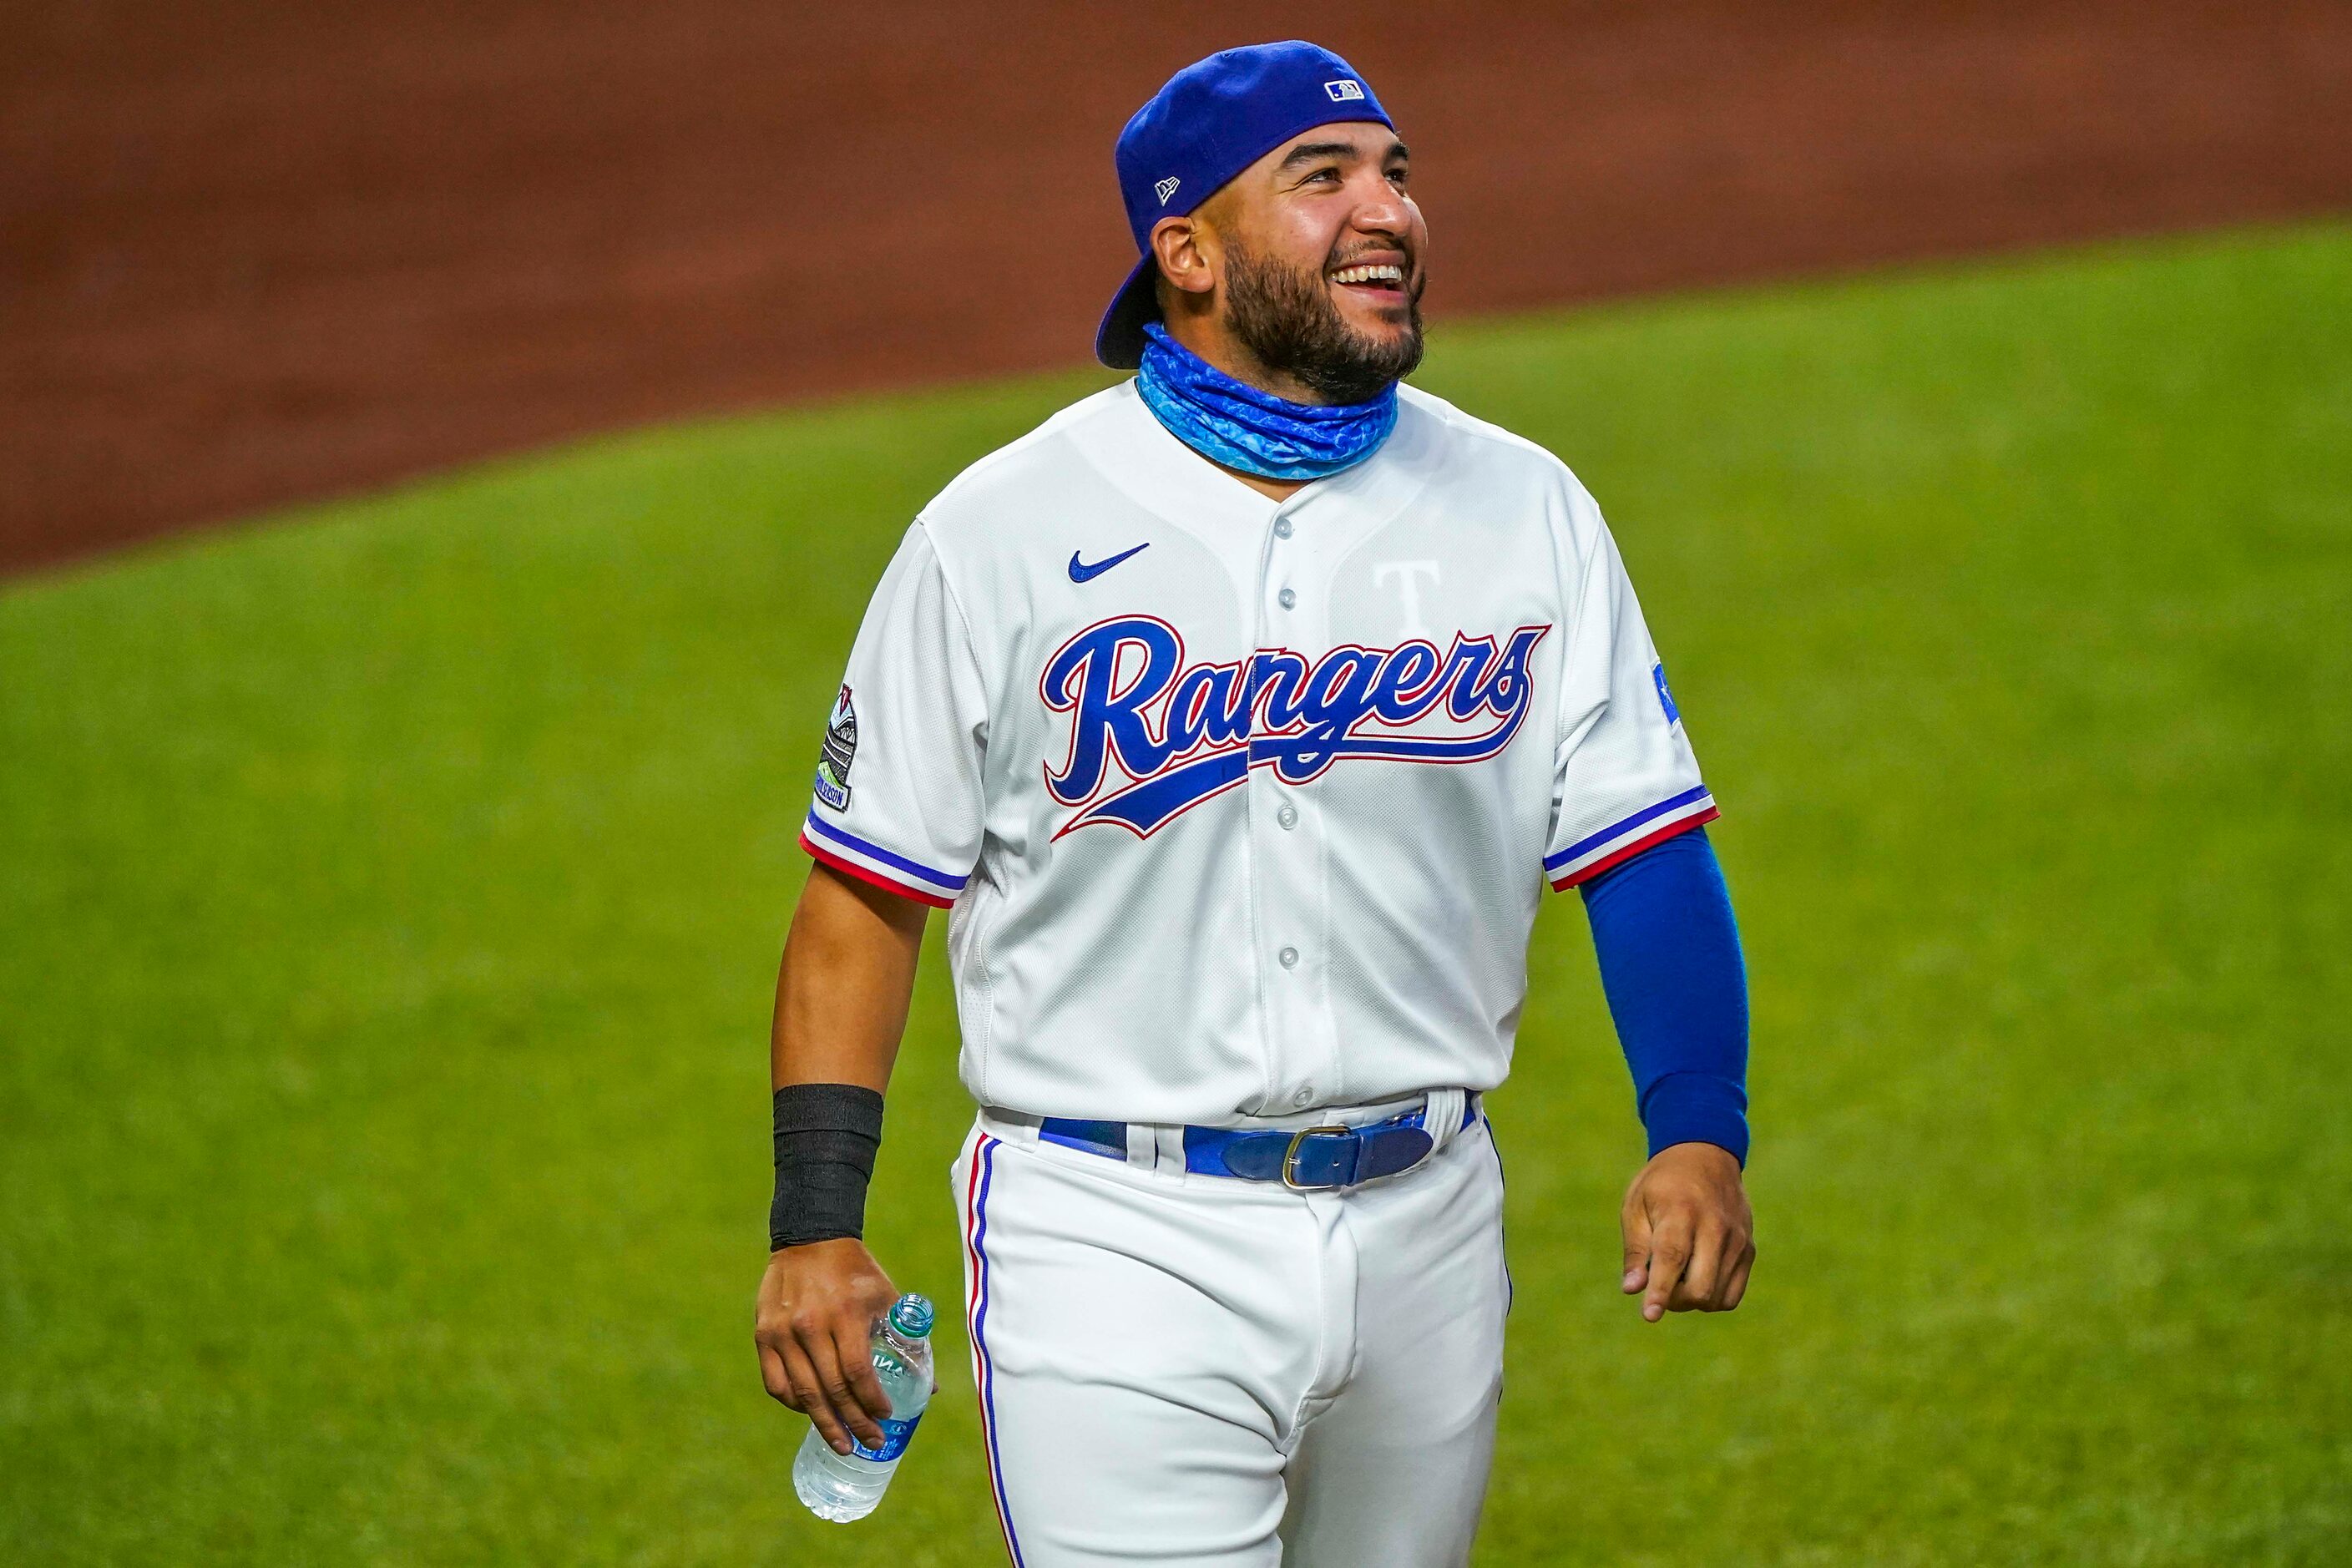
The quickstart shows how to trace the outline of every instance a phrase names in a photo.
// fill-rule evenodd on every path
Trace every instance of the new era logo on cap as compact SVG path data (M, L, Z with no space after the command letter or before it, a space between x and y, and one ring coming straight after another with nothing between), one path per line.
M1171 176L1161 179L1155 184L1154 190L1160 205L1164 206L1181 184L1181 180L1177 177Z
M1324 89L1330 99L1335 101L1362 100L1365 96L1362 86L1358 81L1344 79L1324 82Z

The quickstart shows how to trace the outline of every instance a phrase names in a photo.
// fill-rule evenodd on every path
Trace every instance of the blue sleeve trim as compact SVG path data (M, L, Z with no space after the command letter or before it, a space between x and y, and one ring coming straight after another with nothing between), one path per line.
M1676 809L1707 798L1710 791L1701 784L1630 816L1546 858L1543 863L1547 870L1553 870L1622 836L1632 829Z
M869 858L893 868L920 879L950 891L961 891L969 876L953 876L940 872L900 856L824 821L812 808L805 826L820 837Z
M1748 1145L1746 1082L1749 1020L1745 970L1727 884L1704 828L1695 828L1648 848L1582 886L1606 996L1630 1071L1652 1155L1677 1142L1702 1142L1722 1146L1745 1163Z

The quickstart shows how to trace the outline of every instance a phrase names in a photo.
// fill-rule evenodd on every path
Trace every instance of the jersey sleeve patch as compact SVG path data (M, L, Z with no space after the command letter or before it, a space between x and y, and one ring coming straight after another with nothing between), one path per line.
M837 870L883 889L940 909L950 908L969 879L935 869L851 833L821 817L813 805L800 837L801 845L812 857Z
M1652 678L1662 710L1670 726L1679 724L1681 716L1670 690L1662 661L1653 663ZM845 700L847 695L845 688L843 694Z
M829 717L814 786L816 801L836 812L847 811L851 796L849 776L857 746L857 723L850 686L843 684Z
M1675 835L1716 819L1720 815L1709 791L1702 784L1625 816L1544 859L1546 879L1555 890L1565 890Z

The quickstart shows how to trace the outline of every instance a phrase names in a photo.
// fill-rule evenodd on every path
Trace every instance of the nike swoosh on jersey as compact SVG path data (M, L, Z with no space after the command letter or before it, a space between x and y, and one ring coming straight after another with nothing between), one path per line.
M1149 547L1149 541L1092 564L1081 563L1079 552L1074 550L1068 564L1068 576L1072 582L1083 584L1097 576Z

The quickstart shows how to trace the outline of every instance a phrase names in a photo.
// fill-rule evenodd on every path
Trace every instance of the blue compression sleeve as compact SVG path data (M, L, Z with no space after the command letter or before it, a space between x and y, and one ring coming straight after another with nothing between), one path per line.
M1632 1076L1651 1154L1677 1142L1702 1142L1721 1145L1744 1163L1748 1149L1746 1076L1748 1017L1745 971L1727 888L1705 829L1694 828L1656 845L1581 886L1608 1003Z

